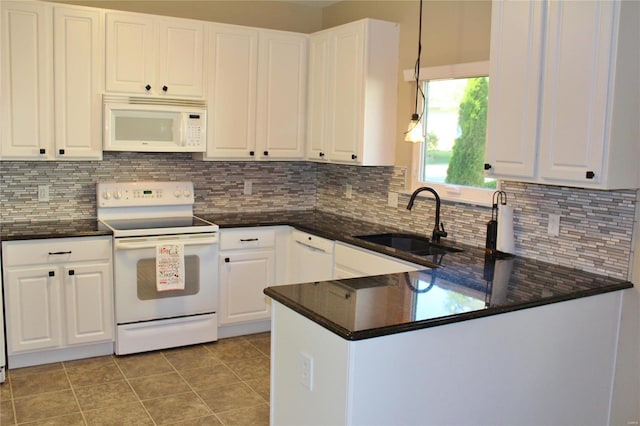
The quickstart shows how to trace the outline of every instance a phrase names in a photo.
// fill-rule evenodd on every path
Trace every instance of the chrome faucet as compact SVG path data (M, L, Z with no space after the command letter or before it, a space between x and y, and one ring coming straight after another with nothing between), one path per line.
M437 192L433 188L429 187L420 187L413 192L410 198L409 202L407 206L407 210L411 210L417 196L420 192L427 191L433 194L435 198L436 204L435 220L435 224L432 235L432 242L440 243L440 237L447 237L447 233L444 228L444 225L440 221L440 216L441 200Z

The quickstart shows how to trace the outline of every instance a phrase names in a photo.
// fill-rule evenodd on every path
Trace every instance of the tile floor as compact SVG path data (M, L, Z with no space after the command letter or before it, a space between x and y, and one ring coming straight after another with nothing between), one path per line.
M0 385L0 425L158 425L162 424L189 425L269 425L269 411L270 333L259 334L223 339L212 343L126 356L107 356L10 370L6 382Z

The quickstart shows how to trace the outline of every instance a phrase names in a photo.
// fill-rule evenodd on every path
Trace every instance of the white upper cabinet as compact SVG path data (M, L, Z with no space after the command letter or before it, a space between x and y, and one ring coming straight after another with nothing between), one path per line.
M304 159L307 80L307 35L277 31L261 30L259 42L259 56L257 114L256 130L258 151L256 155L264 159Z
M172 97L192 97L201 98L204 94L204 22L174 18L167 18L131 13L107 12L106 17L106 91L136 94L164 95Z
M47 159L51 154L53 139L52 106L52 40L51 8L46 3L16 2L4 1L0 3L2 16L2 95L0 99L2 114L0 159Z
M256 114L258 55L258 30L230 25L212 24L208 30L208 72L207 103L208 107L207 140L207 152L196 156L200 158L211 159L224 158L251 159L255 153L256 131Z
M615 0L592 2L528 2L497 1L493 3L492 18L491 86L489 98L489 129L486 156L490 176L531 181L548 184L604 189L636 188L640 186L637 164L640 157L640 128L638 124L640 113L637 89L640 85L639 59L640 53L640 2Z
M2 9L2 96L0 101L2 122L0 133L0 158L7 160L94 160L102 158L100 133L101 127L101 109L103 46L103 15L99 10L79 7L55 7L53 3L39 2L13 2L5 1L1 3Z
M492 4L492 23L491 30L489 104L485 161L491 166L487 174L494 176L509 176L527 178L533 178L535 174L537 147L538 105L541 86L543 25L544 4L537 0L530 1L499 1Z
M206 153L193 155L197 158L208 160L281 160L304 159L304 142L306 110L307 76L307 36L303 34L259 29L231 25L213 24L208 27L207 68L208 139Z
M326 88L326 82L329 64L328 57L329 37L327 32L310 35L309 44L308 89L308 98L306 132L307 158L316 161L328 161L326 142L327 138L326 133L326 116L328 113L328 94Z
M397 136L396 119L399 30L398 24L370 19L364 19L317 33L311 36L310 63L310 94L308 110L309 129L307 133L308 159L362 165L393 165Z
M104 33L102 12L92 9L56 8L54 10L54 119L56 158L66 157L92 159L102 159L102 100L104 68Z

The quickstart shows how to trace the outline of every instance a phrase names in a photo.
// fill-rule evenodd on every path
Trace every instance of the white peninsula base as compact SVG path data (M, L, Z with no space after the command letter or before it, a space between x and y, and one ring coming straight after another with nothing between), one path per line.
M608 293L450 324L356 341L346 340L279 303L273 300L271 363L271 425L590 425L604 425L609 423L621 303L623 291Z

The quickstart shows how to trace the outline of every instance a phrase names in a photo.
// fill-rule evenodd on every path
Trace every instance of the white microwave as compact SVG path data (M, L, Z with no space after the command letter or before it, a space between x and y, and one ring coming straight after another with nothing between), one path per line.
M110 96L104 95L103 100L103 151L168 152L204 152L206 148L206 105L204 101L160 98Z

